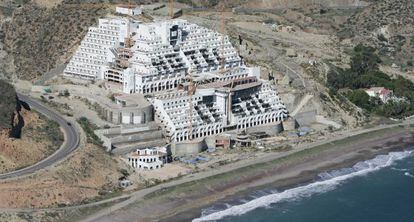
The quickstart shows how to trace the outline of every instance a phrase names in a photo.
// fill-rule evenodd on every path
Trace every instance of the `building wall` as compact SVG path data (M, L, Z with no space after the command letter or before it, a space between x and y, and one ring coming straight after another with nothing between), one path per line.
M128 23L122 19L99 19L98 26L96 27L90 27L86 35L64 71L64 75L68 76L91 80L104 78L104 70L108 62L112 61L113 57L111 51L114 48L119 47L120 43L123 43L126 35L126 31Z
M149 156L129 156L128 158L128 162L131 167L138 169L145 170L149 170L158 169L164 166L164 165L167 161L167 160L166 156L155 155L151 155Z
M295 117L296 120L300 127L301 126L308 125L315 122L316 120L316 110L306 112L298 113Z
M265 125L261 125L257 127L250 127L246 129L246 131L247 133L251 133L264 132L269 135L276 135L283 131L283 126L282 122L276 122L274 123Z
M111 151L116 145L121 144L138 142L138 141L143 143L148 141L163 141L163 134L161 130L159 130L157 125L155 123L151 124L144 124L137 127L123 128L125 127L117 127L108 129L104 129L96 130L95 133L103 142L108 151Z
M137 7L130 9L127 7L118 7L120 6L116 7L116 12L121 14L130 15L138 15L142 14L142 10L138 7Z
M109 122L116 124L132 124L130 125L137 124L145 124L154 121L154 108L152 105L144 107L127 107L113 108L105 106L101 104L99 113L100 112L103 118Z
M201 139L201 140L186 142L180 143L172 143L171 146L171 151L173 156L181 156L198 154L199 153L206 150L207 149L207 145L204 139Z

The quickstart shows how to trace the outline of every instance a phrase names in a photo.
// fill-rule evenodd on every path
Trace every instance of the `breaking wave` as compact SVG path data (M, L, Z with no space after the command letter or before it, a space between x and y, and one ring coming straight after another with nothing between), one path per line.
M410 170L408 169L404 169L406 168L401 169L393 167L391 169L396 171L405 172Z
M414 175L410 174L409 172L405 172L404 175L409 177L414 178Z
M389 166L397 160L403 159L411 155L413 151L404 151L402 152L392 152L387 155L379 155L373 159L357 163L353 167L336 170L319 174L319 180L310 184L286 190L282 192L265 195L244 203L238 204L240 205L227 206L222 210L218 211L211 208L204 210L200 218L193 219L193 222L210 221L216 221L228 216L238 216L261 207L267 207L273 204L285 201L293 201L316 194L330 191L335 189L338 185L351 178L358 176L362 176L367 174Z

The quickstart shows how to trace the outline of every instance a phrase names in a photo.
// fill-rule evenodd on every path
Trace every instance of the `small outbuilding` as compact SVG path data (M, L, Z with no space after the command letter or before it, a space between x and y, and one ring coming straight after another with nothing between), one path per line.
M124 188L125 188L132 185L133 184L130 180L125 177L123 177L119 179L119 187Z
M229 149L231 144L230 136L224 135L220 135L216 137L216 148L218 148Z
M126 5L121 5L123 6L117 6L116 8L116 12L120 14L123 14L132 16L136 15L140 15L142 14L142 10L141 7L133 6L130 7Z
M387 103L393 96L393 91L385 88L383 87L373 87L369 89L367 89L365 90L367 94L371 97L375 97L380 98L383 103Z
M239 133L235 139L235 143L236 147L247 147L251 146L251 139L250 139L248 134L244 131L240 132L242 133Z
M168 156L167 149L164 147L152 147L154 148L138 149L132 153L127 156L128 159L128 163L134 168L138 169L149 170L158 169L164 166L168 161Z

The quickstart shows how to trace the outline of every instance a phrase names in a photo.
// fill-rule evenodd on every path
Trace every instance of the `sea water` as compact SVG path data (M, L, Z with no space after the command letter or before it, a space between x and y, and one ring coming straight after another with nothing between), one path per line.
M318 178L315 182L283 191L267 190L258 191L250 196L231 203L217 204L203 210L201 216L192 221L247 222L353 222L414 222L414 153L409 151L395 152L386 155L380 155L373 159L361 162L352 167L319 174Z

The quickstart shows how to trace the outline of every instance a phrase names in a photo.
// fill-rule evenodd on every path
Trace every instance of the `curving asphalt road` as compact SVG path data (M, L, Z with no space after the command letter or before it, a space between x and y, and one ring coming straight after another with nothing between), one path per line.
M0 180L13 178L33 173L37 171L45 168L50 166L66 157L78 147L80 139L79 133L76 128L60 115L38 102L32 99L27 96L17 93L18 99L28 104L30 108L35 110L58 123L63 131L65 138L65 140L59 149L54 153L50 156L33 165L11 172L3 174L0 174Z

